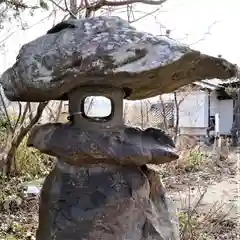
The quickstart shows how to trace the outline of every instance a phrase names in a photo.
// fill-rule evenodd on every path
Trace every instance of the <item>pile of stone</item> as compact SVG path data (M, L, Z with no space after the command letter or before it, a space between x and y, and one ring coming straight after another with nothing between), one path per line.
M164 37L158 37L138 31L127 22L119 17L95 17L81 20L70 20L60 23L48 31L47 34L23 46L20 51L15 64L2 75L0 81L9 100L38 102L52 100L69 100L69 120L67 124L53 123L38 125L32 130L27 145L58 158L57 164L45 181L41 194L37 240L73 240L82 239L95 240L99 239L110 240L114 239L157 240L179 239L178 221L174 209L166 195L156 165L176 160L178 156L173 141L162 130L151 128L144 130L125 126L122 119L123 99L141 99L174 91L180 87L195 81L214 78L227 79L237 76L237 66L221 58L214 58ZM104 118L91 118L84 113L84 100L89 96L105 96L111 100L112 107L111 114Z

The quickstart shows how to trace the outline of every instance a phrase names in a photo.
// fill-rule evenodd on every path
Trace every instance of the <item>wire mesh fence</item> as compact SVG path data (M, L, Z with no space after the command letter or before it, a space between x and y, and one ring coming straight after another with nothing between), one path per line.
M174 102L165 102L159 101L155 102L151 102L148 100L142 100L140 101L125 101L124 108L124 120L126 125L132 125L137 126L143 129L149 127L155 127L160 128L166 131L167 130L173 127L174 123Z

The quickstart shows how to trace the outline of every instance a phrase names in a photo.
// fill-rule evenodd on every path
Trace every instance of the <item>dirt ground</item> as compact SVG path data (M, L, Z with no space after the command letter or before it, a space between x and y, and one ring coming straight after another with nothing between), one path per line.
M179 211L188 211L189 208L194 209L195 207L195 215L202 216L208 221L222 220L222 223L219 223L216 229L209 229L205 231L212 231L212 232L207 239L224 239L235 240L240 239L240 170L240 155L235 150L229 154L227 158L221 161L216 165L212 162L205 167L205 169L196 172L192 172L165 178L164 181L168 190L168 194L174 201ZM227 223L227 227L223 225Z

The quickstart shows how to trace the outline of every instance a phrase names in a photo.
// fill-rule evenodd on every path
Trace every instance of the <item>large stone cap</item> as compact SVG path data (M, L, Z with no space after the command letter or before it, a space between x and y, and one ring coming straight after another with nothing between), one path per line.
M22 46L14 65L4 72L0 80L8 99L14 101L41 101L61 99L66 100L68 91L83 85L109 85L127 89L128 99L141 99L172 91L182 86L197 80L216 78L227 79L236 76L236 66L221 58L216 58L203 54L175 41L165 37L157 37L150 34L138 31L121 18L101 16L87 19L71 20L57 24L44 35Z

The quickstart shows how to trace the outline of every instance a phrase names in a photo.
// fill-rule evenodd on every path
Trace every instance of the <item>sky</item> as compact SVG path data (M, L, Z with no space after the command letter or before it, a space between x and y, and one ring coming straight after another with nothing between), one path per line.
M239 12L240 6L240 0L234 0L222 1L216 0L169 0L162 6L158 12L142 19L133 24L138 30L158 35L164 34L167 29L171 30L171 37L177 40L189 45L193 48L214 56L220 54L229 61L240 65L240 52L238 48L240 41L240 31L237 27L240 20L240 16ZM42 10L35 12L34 17L30 17L28 13L22 16L22 22L28 22L29 28L24 31L13 21L12 23L5 23L5 28L0 31L0 44L6 44L0 48L0 74L13 64L20 48L24 44L46 33L46 31L59 21L61 20L64 15L61 11L58 11L57 16L49 16L50 13ZM140 17L144 14L156 10L160 6L151 6L143 4L134 4L135 17ZM126 12L121 9L114 12L112 15L117 15L126 19ZM33 0L30 1L33 5Z

